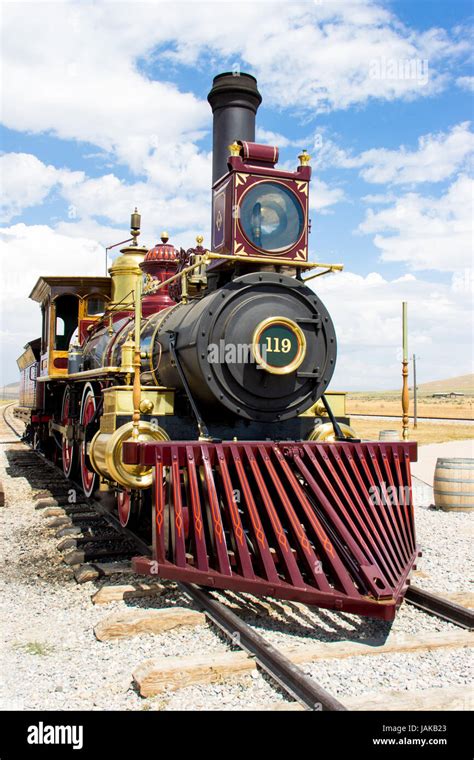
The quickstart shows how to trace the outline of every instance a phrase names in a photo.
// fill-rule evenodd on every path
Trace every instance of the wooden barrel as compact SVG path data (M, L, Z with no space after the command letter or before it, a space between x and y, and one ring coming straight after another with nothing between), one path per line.
M434 476L434 492L435 506L446 511L469 511L474 510L474 458L437 458Z
M383 430L379 432L379 441L399 441L400 439L400 435L398 431L396 430Z

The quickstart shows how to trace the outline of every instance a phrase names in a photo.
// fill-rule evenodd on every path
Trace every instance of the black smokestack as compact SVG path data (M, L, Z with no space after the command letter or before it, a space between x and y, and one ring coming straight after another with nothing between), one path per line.
M227 160L229 155L228 146L235 140L255 141L255 116L262 99L257 87L257 81L253 76L244 73L236 74L229 72L217 75L214 79L212 88L208 96L208 100L211 106L213 114L213 184L228 171Z

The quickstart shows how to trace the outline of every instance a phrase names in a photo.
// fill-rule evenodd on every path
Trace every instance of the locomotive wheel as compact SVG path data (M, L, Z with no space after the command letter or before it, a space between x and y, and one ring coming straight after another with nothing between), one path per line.
M133 532L139 535L148 542L151 538L151 527L149 523L149 516L151 512L151 504L145 492L136 490L129 490L123 489L116 492L117 508L119 520L122 527L126 527Z
M37 429L36 428L32 434L32 446L35 451L39 451L41 447L41 442L39 433Z
M73 472L76 456L76 445L74 441L69 441L65 435L62 436L62 461L63 471L66 477L69 478ZM70 390L68 386L64 393L62 405L61 420L61 424L65 427L68 423L70 412Z
M117 493L117 507L119 520L122 527L126 527L128 523L130 517L131 507L131 495L129 491L121 491Z
M132 495L130 491L126 490L117 491L117 507L119 520L122 527L126 527L131 523L129 527L132 527L134 507Z
M85 439L81 441L80 450L80 465L82 486L86 496L90 497L96 486L97 480L97 476L95 472L92 468L89 461L86 450L87 443ZM91 384L87 383L84 388L81 404L80 423L83 428L91 421L96 411L97 407L93 388Z

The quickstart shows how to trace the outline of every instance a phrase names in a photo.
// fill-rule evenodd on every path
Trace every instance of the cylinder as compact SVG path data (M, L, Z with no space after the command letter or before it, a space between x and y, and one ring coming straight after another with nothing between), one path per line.
M90 444L89 457L95 471L102 477L107 480L118 483L127 489L138 489L149 488L152 483L153 472L151 467L142 465L124 465L122 451L123 443L133 438L133 423L129 421L111 433L106 433L99 430L95 435ZM141 420L138 426L138 441L145 442L170 440L164 430L145 421Z
M379 441L399 441L400 439L399 431L391 429L392 430L386 429L388 430L381 430L379 433Z
M474 507L474 458L437 458L434 476L434 498L436 507L445 511L472 511Z
M209 93L208 98L213 114L213 184L228 171L227 162L229 154L228 146L236 140L255 142L255 121L256 113L262 99L257 87L257 80L252 76L245 73L236 73L226 72L214 77L212 89Z

